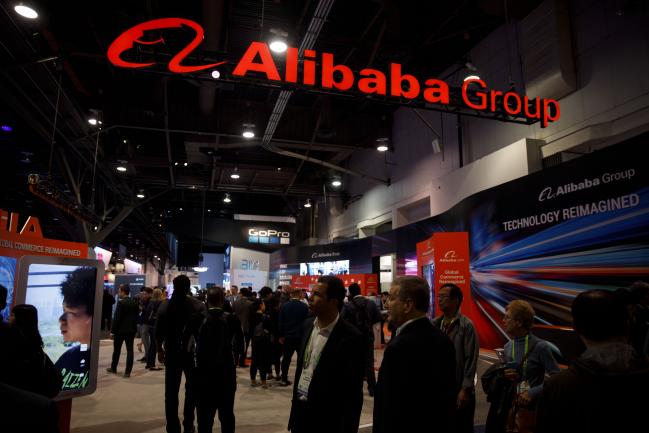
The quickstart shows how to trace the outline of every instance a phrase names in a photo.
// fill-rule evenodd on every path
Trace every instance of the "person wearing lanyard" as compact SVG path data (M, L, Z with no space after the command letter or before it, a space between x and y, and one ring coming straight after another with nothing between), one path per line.
M537 399L541 394L546 374L551 375L558 373L560 369L552 354L552 349L547 342L535 336L530 332L533 324L534 316L534 310L528 302L520 300L514 300L507 306L505 315L503 319L505 330L513 339L504 346L505 361L519 368L511 368L505 371L505 376L512 381L518 382L517 391L518 403L523 406L534 407ZM523 365L518 365L524 357Z
M310 307L315 317L307 320L304 325L304 333L295 376L292 404L288 427L293 433L357 433L363 401L363 387L365 347L360 332L339 316L346 292L342 280L331 276L324 276L319 279L310 299Z
M445 284L438 290L438 300L440 309L444 314L433 320L433 324L448 336L451 340L455 349L456 363L456 383L458 391L454 427L454 432L473 432L475 408L475 392L474 385L479 353L479 345L477 333L471 320L459 311L463 300L463 294L460 288L454 284Z

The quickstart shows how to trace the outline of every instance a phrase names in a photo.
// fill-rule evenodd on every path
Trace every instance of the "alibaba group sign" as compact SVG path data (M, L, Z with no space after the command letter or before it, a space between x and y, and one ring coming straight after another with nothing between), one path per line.
M122 33L110 46L107 53L110 62L119 67L128 68L142 68L154 65L154 63L137 63L126 61L121 57L124 52L130 49L134 48L135 43L146 45L153 45L165 42L163 37L153 41L143 41L141 39L147 31L188 27L192 29L195 33L193 40L182 50L171 59L168 66L170 71L177 73L189 73L203 70L221 65L228 62L226 61L206 65L194 66L185 66L180 63L204 40L204 29L197 23L188 19L178 18L163 18L149 21L139 24Z

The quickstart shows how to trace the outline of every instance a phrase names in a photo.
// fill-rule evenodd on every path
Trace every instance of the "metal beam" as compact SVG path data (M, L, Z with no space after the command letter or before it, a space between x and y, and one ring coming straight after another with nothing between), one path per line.
M165 128L164 128L169 169L170 183L171 187L175 187L175 182L173 161L170 138L169 125L169 115L168 92L168 87L169 79L164 79L164 116Z
M98 232L94 233L90 238L88 243L90 248L94 248L96 246L101 242L125 219L129 216L134 209L135 208L131 206L127 206L122 208L109 224Z

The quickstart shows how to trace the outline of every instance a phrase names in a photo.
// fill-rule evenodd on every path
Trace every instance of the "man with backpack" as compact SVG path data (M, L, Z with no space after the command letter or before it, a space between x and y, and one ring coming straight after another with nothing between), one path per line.
M159 362L165 364L165 411L167 424L166 429L168 433L180 433L180 422L178 416L178 395L182 375L185 374L185 399L183 415L183 425L186 433L194 432L194 411L196 407L196 393L194 380L195 370L195 344L200 326L206 314L205 305L189 296L190 290L190 279L185 275L180 275L173 280L174 291L170 300L159 307L155 332L157 343Z
M235 429L234 402L236 387L236 376L232 341L243 341L241 325L235 315L224 311L225 291L220 287L212 287L207 290L208 313L201 326L199 332L196 351L196 375L199 388L198 417L198 433L211 433L217 409L222 433L234 433Z
M373 397L376 383L376 379L374 369L374 339L373 324L381 322L381 314L376 304L360 294L360 287L357 283L353 283L348 287L349 295L349 301L344 305L341 313L341 317L361 332L367 352L366 357L366 378L368 385L368 394Z

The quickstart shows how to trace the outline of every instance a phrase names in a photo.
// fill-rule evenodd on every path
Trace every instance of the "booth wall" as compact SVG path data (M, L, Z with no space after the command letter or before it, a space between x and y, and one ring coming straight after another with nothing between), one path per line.
M208 267L207 271L198 274L201 288L206 288L208 283L213 283L218 286L222 286L223 282L224 262L224 254L219 254L203 253L203 260L201 264Z
M246 267L246 263L257 263L258 261L259 266L257 270L268 272L270 267L270 254L268 253L237 247L231 247L231 272L237 269L243 269Z

